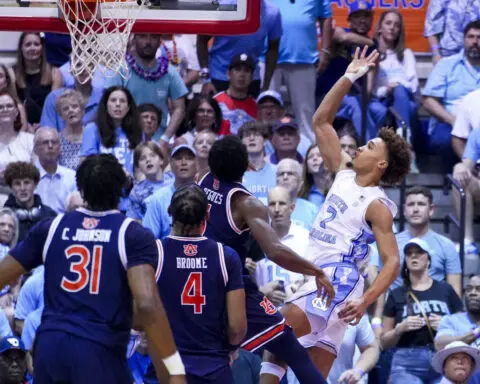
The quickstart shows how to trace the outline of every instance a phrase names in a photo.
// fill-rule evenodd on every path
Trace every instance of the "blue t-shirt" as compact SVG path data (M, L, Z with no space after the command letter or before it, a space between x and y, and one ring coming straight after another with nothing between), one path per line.
M467 141L464 152L463 157L465 159L471 159L475 164L480 158L480 129L473 129L470 134Z
M320 210L325 201L325 195L321 192L318 189L315 185L312 185L308 199L308 200L316 206L318 210Z
M439 234L432 230L430 230L420 238L427 242L431 250L431 262L429 276L438 281L444 281L447 274L461 274L461 267L459 255L453 242L449 239ZM405 257L403 250L408 241L415 237L411 235L409 231L406 230L395 235L398 244L400 259L400 264L403 265ZM383 267L383 263L378 253L376 243L370 247L370 264L379 268L379 270ZM393 289L403 285L403 280L399 275L390 288Z
M319 208L310 202L302 198L297 198L295 202L295 207L293 212L291 216L291 221L295 224L300 226L308 230L312 228L314 221L316 217L319 212Z
M15 309L15 319L26 320L29 314L38 309L43 310L44 304L44 270L38 273L35 273L25 282L20 291Z
M11 330L10 324L5 314L3 309L0 308L0 336L1 338L14 335L13 334L12 329Z
M126 351L132 325L133 309L133 299L127 278L127 270L139 265L149 265L156 270L158 266L158 250L156 242L151 233L136 222L127 218L118 211L94 212L81 208L72 212L42 221L30 230L25 240L16 246L10 253L27 271L43 264L45 265L44 308L41 325L37 333L52 331L63 332L86 339L112 349L123 355Z
M261 201L266 205L268 204L268 193L270 189L276 186L276 166L270 163L266 162L263 168L257 171L252 171L250 170L245 172L242 183L252 194L254 196Z
M144 380L143 379L148 367L151 362L151 359L149 355L143 355L136 351L127 361L135 384L143 384Z
M271 0L262 0L261 5L260 27L254 34L230 36L215 36L213 40L212 46L209 51L209 68L211 77L217 80L228 81L227 73L231 58L237 54L248 53L253 59L256 64L263 51L266 41L271 40L280 40L282 33L282 23L279 9L272 4ZM254 79L260 79L260 72L258 66L254 74Z
M143 225L150 230L157 239L162 239L169 235L171 227L172 219L168 213L168 209L173 195L176 189L175 185L171 184L160 188L145 200L146 210L143 220Z
M27 350L31 350L33 346L37 330L41 323L43 308L38 308L38 309L30 313L25 320L23 327L21 338L24 343Z
M132 189L129 196L129 206L125 216L135 219L142 220L145 214L146 210L146 205L145 200L150 196L157 190L165 185L164 179L154 182L148 179L145 179L140 182L136 184Z
M283 0L271 0L281 11L283 34L280 43L278 63L313 64L318 61L317 38L317 30L316 26L317 18L328 18L332 17L332 10L330 0L303 0L299 1Z

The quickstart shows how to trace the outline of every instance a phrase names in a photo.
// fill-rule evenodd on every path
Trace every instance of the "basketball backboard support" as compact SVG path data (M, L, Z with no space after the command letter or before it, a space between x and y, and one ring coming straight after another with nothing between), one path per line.
M191 34L224 35L249 34L254 32L259 28L260 18L260 0L150 0L150 4L138 14L137 20L133 27L133 33L162 33L167 34L180 33ZM32 1L20 0L0 0L0 31L26 31L68 33L67 26L61 18L59 10L55 0L36 0ZM122 10L118 10L118 18L122 20Z

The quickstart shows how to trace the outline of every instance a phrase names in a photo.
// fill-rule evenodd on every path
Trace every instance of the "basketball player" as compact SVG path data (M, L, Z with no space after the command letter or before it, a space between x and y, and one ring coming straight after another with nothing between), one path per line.
M248 323L246 340L240 345L249 351L265 348L281 357L290 366L302 383L326 383L314 365L277 309L267 298L260 294L257 287L245 266L245 262L250 236L253 236L269 259L286 269L305 275L314 276L317 287L323 298L327 297L327 301L331 301L335 294L329 280L320 268L309 262L281 243L277 235L269 224L268 209L240 183L248 166L248 156L246 148L237 136L228 136L214 143L211 149L208 160L211 173L207 174L199 183L205 192L209 201L210 213L205 232L205 236L233 248L240 257L243 268L243 278L245 287L247 319Z
M173 330L173 334L186 369L188 384L233 384L233 378L229 363L230 346L238 345L243 341L246 331L245 295L242 278L242 267L237 253L232 249L202 236L203 230L208 214L208 201L202 189L197 184L191 184L175 190L168 213L172 216L172 225L171 234L161 242L160 261L161 268L159 272L158 288ZM144 380L146 384L156 383L153 367L150 366Z
M153 235L139 224L121 214L117 209L123 189L127 181L122 167L112 155L95 155L84 159L76 174L78 188L88 206L38 223L28 234L25 240L14 248L0 263L0 287L16 279L23 273L44 263L45 267L45 304L41 324L37 332L34 354L34 380L36 384L70 383L77 384L133 383L126 359L126 350L129 339L135 301L136 323L146 331L152 358L158 370L165 372L164 364L170 374L170 383L186 383L184 366L176 349L166 314L158 294L155 278L159 251ZM168 375L164 375L162 382L168 382Z
M366 309L389 287L399 274L399 253L392 227L397 208L379 185L381 181L391 184L400 183L410 170L410 154L408 144L391 129L382 128L377 137L358 149L353 159L341 150L340 143L332 124L343 97L347 94L355 80L363 76L374 66L379 54L375 51L366 57L366 46L361 55L357 48L355 56L346 73L329 92L316 112L313 120L317 143L325 163L330 172L336 173L336 178L310 232L306 257L327 272L336 290L336 295L331 305L326 305L315 296L315 284L311 281L304 284L284 308L284 313L303 346L307 348L315 364L326 378L336 357L348 323L358 324ZM384 267L370 287L364 292L363 275L368 264L369 243L377 242ZM280 379L263 370L262 383L278 383ZM278 360L268 359L278 364Z

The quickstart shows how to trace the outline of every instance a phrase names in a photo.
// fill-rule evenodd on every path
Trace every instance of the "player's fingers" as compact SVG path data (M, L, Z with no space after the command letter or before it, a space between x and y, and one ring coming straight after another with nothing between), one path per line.
M368 50L368 46L366 44L363 48L361 55L362 60L363 59L367 57L366 56Z
M374 50L368 55L367 60L368 62L373 61L375 61L379 54L377 50Z
M360 47L358 47L355 49L354 58L355 60L359 59L360 53Z

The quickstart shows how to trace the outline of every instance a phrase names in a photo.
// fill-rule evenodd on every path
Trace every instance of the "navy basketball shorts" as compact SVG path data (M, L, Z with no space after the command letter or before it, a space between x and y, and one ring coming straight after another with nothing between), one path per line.
M34 350L34 384L43 384L65 383L74 384L104 384L108 383L123 384L131 384L133 380L127 363L125 354L89 340L58 331L44 331L37 335Z
M246 350L252 352L264 347L271 341L283 334L286 325L285 320L276 307L269 299L264 296L256 289L246 289L246 310L248 330L244 343L240 346Z
M219 371L215 372L214 377L202 377L190 374L187 373L186 377L187 381L187 384L233 384L233 377L232 372L229 366L227 366Z

